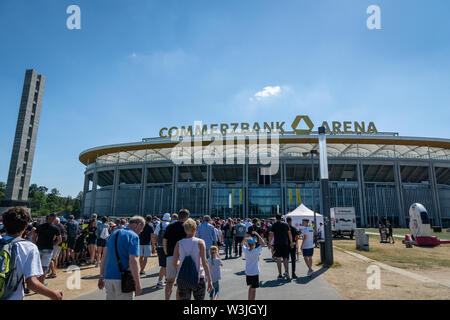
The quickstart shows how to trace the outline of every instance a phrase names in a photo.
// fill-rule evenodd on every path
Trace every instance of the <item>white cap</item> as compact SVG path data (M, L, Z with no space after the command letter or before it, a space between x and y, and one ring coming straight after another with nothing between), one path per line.
M55 220L57 223L60 223L60 218L56 217Z
M170 221L171 220L171 216L170 213L165 213L162 220L165 221Z

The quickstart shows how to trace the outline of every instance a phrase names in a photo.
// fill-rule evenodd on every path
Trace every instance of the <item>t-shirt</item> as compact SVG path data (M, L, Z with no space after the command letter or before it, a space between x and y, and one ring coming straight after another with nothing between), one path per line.
M235 225L235 228L236 232L235 236L238 237L244 238L246 235L246 227L243 223L239 223Z
M120 280L121 276L117 261L117 258L115 248L115 244L116 236L119 236L117 244L117 248L122 266L123 270L129 270L129 255L139 256L139 236L133 231L129 229L122 229L114 232L109 238L107 242L107 249L106 268L104 278L109 279Z
M92 226L94 227L89 227L88 230L88 238L92 240L92 239L96 239L97 237L97 228L99 227L95 226Z
M39 250L43 250L47 249L49 250L53 250L54 242L54 238L55 236L59 236L61 233L59 229L53 224L47 223L43 223L37 227L36 232L38 236L37 242L37 246Z
M155 233L154 232L152 224L146 223L144 228L140 234L139 237L140 241L140 245L150 245L151 243L151 234Z
M244 252L246 264L245 270L245 274L249 276L252 276L259 275L260 271L259 270L259 258L261 251L262 253L262 248L261 246L257 247L252 250L249 250L246 246L242 246L242 251Z
M224 233L224 238L229 238L227 239L233 238L233 233L234 227L229 227L231 226L227 223L222 229Z
M221 242L222 240L222 231L220 229L216 228L215 229L215 230L217 242Z
M67 225L68 236L73 238L77 236L78 232L78 229L79 225L77 221L73 220L68 222Z
M167 226L166 231L163 238L167 240L167 256L173 256L174 249L178 241L186 237L186 234L184 230L183 223L184 222L177 221L173 223L172 223Z
M248 228L253 224L247 221L243 223L246 227L246 231L248 231Z
M299 233L295 227L291 225L292 226L289 226L294 244L296 243L295 238L298 234L299 236Z
M57 246L61 246L63 242L66 242L67 240L67 232L65 226L60 223L55 225L59 230L62 237L62 242Z
M208 259L210 271L212 282L215 282L221 280L221 274L220 269L221 263L221 259L217 258L214 258L213 261L214 262L213 264L211 258Z
M306 241L303 246L302 249L307 249L314 248L314 235L313 228L309 227L303 227L302 232L302 233L305 238L306 235Z
M40 277L43 273L38 247L30 241L23 241L16 244L17 246L17 260L16 264L17 272L19 279L23 278L25 280L33 276ZM23 285L19 284L18 288L12 295L8 300L24 300L24 294ZM7 240L12 238L8 236L5 236L6 241Z
M271 232L273 232L274 236L274 245L289 245L289 235L288 237L289 225L286 223L281 221L277 221L272 225Z

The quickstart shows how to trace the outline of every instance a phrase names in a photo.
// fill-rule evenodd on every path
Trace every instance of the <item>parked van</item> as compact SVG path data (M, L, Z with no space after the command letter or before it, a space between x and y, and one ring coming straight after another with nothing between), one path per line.
M333 237L342 236L350 236L350 239L353 239L354 234L356 227L356 222L355 207L336 207L331 209L331 219L332 233Z

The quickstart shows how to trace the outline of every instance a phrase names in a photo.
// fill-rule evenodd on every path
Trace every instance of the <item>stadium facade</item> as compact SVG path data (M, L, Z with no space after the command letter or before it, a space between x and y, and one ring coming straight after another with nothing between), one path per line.
M298 116L291 125L294 131L284 130L285 123L241 124L217 124L209 126L198 125L183 127L161 128L159 137L144 139L140 142L103 146L90 149L81 153L79 159L86 167L83 194L83 215L88 216L95 212L100 215L123 216L153 214L160 215L166 212L176 212L182 208L188 208L193 215L200 215L244 217L273 217L277 212L288 213L302 203L320 213L319 157L310 152L318 149L318 135L312 131L314 126L308 116ZM379 133L374 124L323 122L328 131L327 145L331 207L355 207L358 227L376 227L380 220L388 219L397 227L408 227L408 210L411 204L417 202L422 203L429 211L434 226L450 227L450 140L437 138L403 137L395 133ZM302 120L307 129L296 129ZM276 168L269 174L260 168ZM234 130L238 127L243 130L239 133ZM268 155L261 158L261 151Z

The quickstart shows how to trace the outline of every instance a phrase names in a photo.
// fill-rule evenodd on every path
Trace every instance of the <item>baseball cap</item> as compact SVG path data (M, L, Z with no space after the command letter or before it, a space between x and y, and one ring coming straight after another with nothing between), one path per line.
M165 213L162 220L165 221L170 221L171 220L171 216L170 213Z
M255 244L256 242L256 238L252 237L251 238L247 240L248 245L250 245L250 246Z

